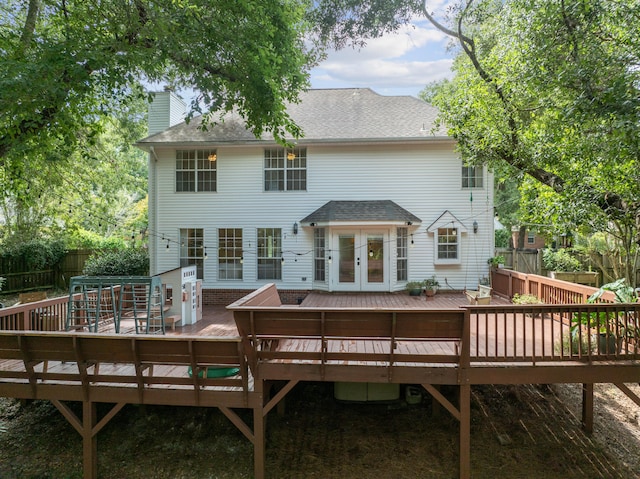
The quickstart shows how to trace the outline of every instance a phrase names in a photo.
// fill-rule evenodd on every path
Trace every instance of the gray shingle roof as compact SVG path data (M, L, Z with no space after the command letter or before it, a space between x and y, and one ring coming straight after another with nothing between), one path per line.
M312 89L300 94L301 103L289 105L288 111L291 117L303 129L305 143L316 142L417 140L424 139L446 138L445 131L432 132L438 111L435 107L411 96L382 96L369 89L349 88L345 89ZM193 119L189 124L183 123L139 141L138 146L167 144L230 143L249 143L274 140L271 135L264 135L262 139L256 139L254 135L245 128L244 121L237 114L227 114L224 122L210 128L206 131L200 131L201 117Z
M337 201L333 200L328 202L300 221L304 223L353 222L384 222L421 223L420 219L394 202L389 200L359 201Z

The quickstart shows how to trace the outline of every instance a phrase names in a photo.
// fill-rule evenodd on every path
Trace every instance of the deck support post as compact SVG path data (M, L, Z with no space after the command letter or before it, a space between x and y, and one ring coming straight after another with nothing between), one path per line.
M83 449L83 477L86 479L98 479L97 447L97 434L94 434L93 428L96 424L96 403L88 401L83 401L83 416L82 427Z
M52 398L51 402L67 420L76 431L81 435L83 442L83 479L97 479L98 473L97 436L99 432L127 403L116 403L108 413L98 422L96 403L88 400L83 401L82 421L64 402Z
M593 433L593 421L594 399L593 401L594 393L594 383L583 383L582 386L582 426L585 431L589 435Z
M266 419L264 411L267 398L265 395L265 381L257 379L256 378L254 383L255 391L258 395L257 401L259 406L253 408L253 437L254 459L254 475L255 479L265 479L265 443Z
M470 464L470 451L471 447L470 442L471 409L470 405L471 399L471 386L468 384L461 384L459 388L460 397L459 406L460 411L459 426L460 435L459 440L460 474L460 479L469 479L471 471Z

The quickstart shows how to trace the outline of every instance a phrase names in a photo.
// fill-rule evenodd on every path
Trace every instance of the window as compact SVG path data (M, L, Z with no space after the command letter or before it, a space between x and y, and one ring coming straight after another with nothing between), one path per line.
M203 273L204 257L204 248L203 229L188 229L180 229L180 266L197 265L197 278L204 279Z
M276 148L267 148L264 152L264 176L265 180L264 187L265 191L302 191L306 190L306 148L296 148L292 149Z
M325 228L314 228L314 281L319 282L326 282L326 266L325 255L326 243Z
M242 229L238 228L222 228L218 230L219 245L218 254L218 278L221 280L241 280L243 277L243 259L242 236Z
M527 244L534 244L535 242L535 233L533 232L528 232L527 239Z
M176 192L216 192L216 163L217 155L216 150L176 150Z
M458 260L458 228L438 228L437 233L437 260Z
M407 269L408 263L408 229L405 227L397 228L396 252L397 258L397 268L396 266L397 281L406 281L408 277L408 273Z
M277 280L282 279L281 273L282 268L281 232L281 228L258 228L258 249L257 253L258 269L258 279L264 279Z
M483 188L483 170L482 166L468 166L462 165L462 188Z

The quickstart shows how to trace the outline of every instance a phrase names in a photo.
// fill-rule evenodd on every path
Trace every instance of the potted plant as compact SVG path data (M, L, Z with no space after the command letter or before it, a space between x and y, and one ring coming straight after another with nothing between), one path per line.
M492 268L502 268L504 267L505 259L503 255L498 255L488 259L487 262Z
M425 293L426 296L431 297L429 296L434 296L437 291L438 287L440 286L438 281L437 280L435 275L431 276L433 277L427 279L423 281L423 286Z
M597 336L598 351L602 354L609 354L619 352L625 337L635 335L635 328L625 322L626 315L618 313L614 316L607 312L576 313L572 319L571 333L573 337L579 336L579 328L585 327ZM626 283L626 277L604 285L587 299L588 304L598 303L604 294L609 291L614 293L615 303L629 303L636 302L638 298L633 288Z
M411 281L406 284L406 289L410 296L419 296L421 295L423 283L418 281Z

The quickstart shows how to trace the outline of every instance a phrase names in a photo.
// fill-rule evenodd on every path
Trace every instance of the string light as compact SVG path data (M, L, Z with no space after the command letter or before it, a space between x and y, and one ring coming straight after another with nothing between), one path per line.
M142 240L145 236L152 237L156 237L167 242L166 247L169 250L171 243L179 244L184 247L184 242L168 238L165 233L160 233L148 228L149 229L141 231ZM98 225L101 229L105 223L111 223L116 230L119 226L117 222L104 218L100 218L99 215L93 214L96 219L99 219ZM304 252L288 251L283 251L283 253L293 254L296 261L298 256L310 255L314 250ZM54 198L58 196L59 202L59 206L63 208L63 203L67 203L67 198L52 194ZM247 253L257 255L255 251L248 251L243 249L243 256L239 259L242 265L244 261L244 257ZM413 249L415 245L414 233L411 233L410 245ZM68 204L68 210L71 214L77 206L72 204ZM208 259L207 246L203 246L203 256ZM476 211L469 219L476 219L480 213ZM458 222L451 222L454 227L459 222L464 223L466 219L459 219ZM501 204L515 201L513 198L502 202ZM494 205L486 210L492 210L501 205ZM417 231L417 235L429 233L425 231ZM332 256L330 255L327 260L330 264L332 261ZM354 247L358 249L368 245L359 245ZM281 258L281 263L284 264L285 260L284 255ZM132 232L131 239L135 239L135 232ZM42 198L42 192L38 192L38 197ZM84 204L91 204L91 201L85 201ZM390 243L395 240L390 239L386 242ZM251 249L251 243L247 244ZM328 253L332 250L326 250ZM88 212L91 216L92 213Z

